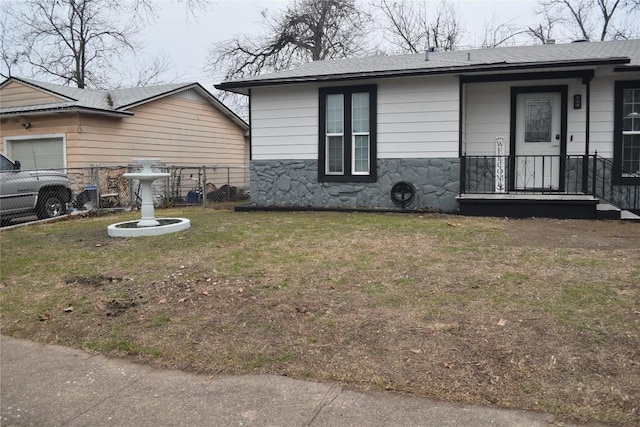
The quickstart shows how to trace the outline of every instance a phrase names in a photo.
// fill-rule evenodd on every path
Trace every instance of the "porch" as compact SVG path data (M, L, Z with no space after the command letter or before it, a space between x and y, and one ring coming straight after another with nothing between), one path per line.
M613 174L613 162L608 159L595 155L554 156L549 155L539 156L461 156L461 194L457 197L461 214L481 216L535 217L590 219L640 219L640 185L614 185ZM630 172L622 172L627 176L640 176Z

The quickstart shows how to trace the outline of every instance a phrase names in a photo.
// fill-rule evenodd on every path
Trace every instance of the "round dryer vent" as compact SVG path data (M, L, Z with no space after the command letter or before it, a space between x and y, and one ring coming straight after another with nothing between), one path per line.
M409 206L414 201L416 193L415 187L411 183L403 181L400 181L393 185L391 192L391 199L394 204L398 207L403 209Z

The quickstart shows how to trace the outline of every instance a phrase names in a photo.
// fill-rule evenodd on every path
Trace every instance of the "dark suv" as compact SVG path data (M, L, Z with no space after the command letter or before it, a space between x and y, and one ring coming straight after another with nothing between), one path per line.
M20 170L20 162L11 160L0 153L0 220L5 223L16 217L36 215L40 219L49 218L65 214L67 210L67 205L72 199L72 192L69 186L69 178L62 171L48 170Z

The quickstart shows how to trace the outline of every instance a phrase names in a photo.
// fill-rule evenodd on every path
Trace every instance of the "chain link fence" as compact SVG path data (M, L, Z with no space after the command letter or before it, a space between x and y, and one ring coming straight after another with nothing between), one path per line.
M205 166L200 167L184 166L169 166L157 170L169 173L169 178L164 181L166 186L163 199L161 205L206 205L214 203L249 200L249 169L244 167L227 167Z
M73 201L73 195L67 177L60 171L26 171L17 169L12 162L7 168L0 169L0 222L2 226L9 224L13 218L36 216L40 219L44 219L62 215L67 211L67 206Z
M225 202L249 200L249 168L240 166L197 166L157 165L153 171L169 173L169 177L154 181L153 186L154 206L159 207L197 205L205 207ZM100 165L87 167L58 169L53 171L19 171L39 175L40 182L46 182L48 175L52 181L51 186L53 194L53 175L62 172L68 177L71 195L65 186L55 183L59 190L67 193L61 198L63 210L65 203L74 209L94 211L109 210L126 210L138 208L141 202L139 181L127 179L124 175L128 172L136 172L141 169L139 165ZM7 178L15 176L15 171L2 171L3 189L8 189ZM9 207L3 195L2 211ZM36 193L32 202L36 204ZM42 199L44 193L37 196ZM45 188L47 184L39 184Z

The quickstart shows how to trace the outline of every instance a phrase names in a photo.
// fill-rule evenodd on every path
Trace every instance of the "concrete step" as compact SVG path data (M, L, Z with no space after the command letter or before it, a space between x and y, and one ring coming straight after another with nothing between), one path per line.
M601 202L596 205L596 219L621 219L621 209L618 208L608 203Z
M618 208L615 206L605 202L600 202L596 207L596 217L599 219L610 219L621 220L640 221L640 215L635 214L632 212Z
M632 212L626 210L622 210L621 212L620 219L623 220L636 221L640 221L640 216L635 214Z

